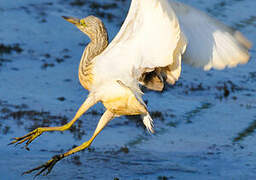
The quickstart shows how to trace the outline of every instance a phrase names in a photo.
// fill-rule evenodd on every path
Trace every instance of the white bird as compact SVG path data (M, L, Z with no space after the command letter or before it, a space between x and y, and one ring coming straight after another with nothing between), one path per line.
M89 147L93 140L108 123L115 117L123 115L141 115L144 124L149 131L153 133L153 121L142 98L143 94L140 89L140 85L146 86L150 89L160 91L163 89L165 81L173 85L179 79L181 71L181 66L183 62L190 65L208 70L212 68L217 69L222 69L226 67L234 67L239 64L247 63L250 57L248 51L251 47L251 43L239 32L234 30L218 21L210 17L204 13L182 3L172 0L132 0L130 9L126 19L119 32L108 46L108 38L106 30L101 20L93 16L82 19L67 17L63 17L68 21L76 25L79 29L90 37L91 41L85 49L80 62L79 71L79 78L82 85L89 91L89 95L78 111L72 121L65 125L60 127L45 127L39 128L20 138L17 138L10 144L26 142L26 146L43 133L47 131L64 131L71 127L74 122L92 106L98 102L102 102L106 109L100 120L94 133L90 140L75 148L62 154L55 156L43 165L28 171L24 174L39 170L36 176L47 170L46 174L50 173L53 167L57 162L65 157Z

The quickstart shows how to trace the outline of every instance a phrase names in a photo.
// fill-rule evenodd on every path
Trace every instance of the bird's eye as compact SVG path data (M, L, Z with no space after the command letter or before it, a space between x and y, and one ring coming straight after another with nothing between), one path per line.
M82 18L82 20L80 20L80 25L85 26L85 22Z

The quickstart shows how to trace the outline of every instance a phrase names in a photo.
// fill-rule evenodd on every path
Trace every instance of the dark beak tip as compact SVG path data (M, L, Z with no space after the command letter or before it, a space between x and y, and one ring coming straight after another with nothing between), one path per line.
M69 18L66 16L60 16L64 19L67 20Z
M77 18L65 16L62 16L62 18L71 23L77 25L75 24L79 24L80 20Z

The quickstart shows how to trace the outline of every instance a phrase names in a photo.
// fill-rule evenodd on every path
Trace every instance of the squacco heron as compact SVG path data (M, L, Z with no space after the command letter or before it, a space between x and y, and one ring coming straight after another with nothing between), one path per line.
M89 91L88 97L78 110L76 114L72 120L64 126L56 127L40 127L22 137L16 138L10 144L20 144L26 142L26 147L34 140L43 133L49 131L64 131L70 128L75 121L79 118L91 107L98 102L102 102L106 110L100 119L93 135L89 140L77 147L64 153L55 156L44 164L40 166L25 172L27 174L37 170L36 176L42 173L49 174L56 163L64 158L89 147L94 139L109 122L114 118L123 115L141 115L142 120L148 131L153 132L153 121L142 98L143 94L140 89L141 85L153 90L162 91L165 82L173 84L179 79L181 71L181 64L182 62L208 70L212 68L218 69L222 69L226 67L234 67L240 64L247 63L250 57L248 51L251 47L251 43L239 32L230 28L200 11L176 1L172 0L132 0L130 9L126 19L119 32L112 42L108 46L108 37L107 32L101 20L94 16L90 16L80 20L72 17L63 17L64 19L73 24L90 38L90 42L83 52L79 68L79 80L83 87Z

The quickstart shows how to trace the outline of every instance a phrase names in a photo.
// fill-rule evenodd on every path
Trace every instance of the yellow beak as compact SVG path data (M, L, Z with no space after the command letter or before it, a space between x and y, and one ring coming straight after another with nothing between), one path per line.
M65 20L75 25L81 24L80 23L80 19L72 17L61 16L65 19Z

